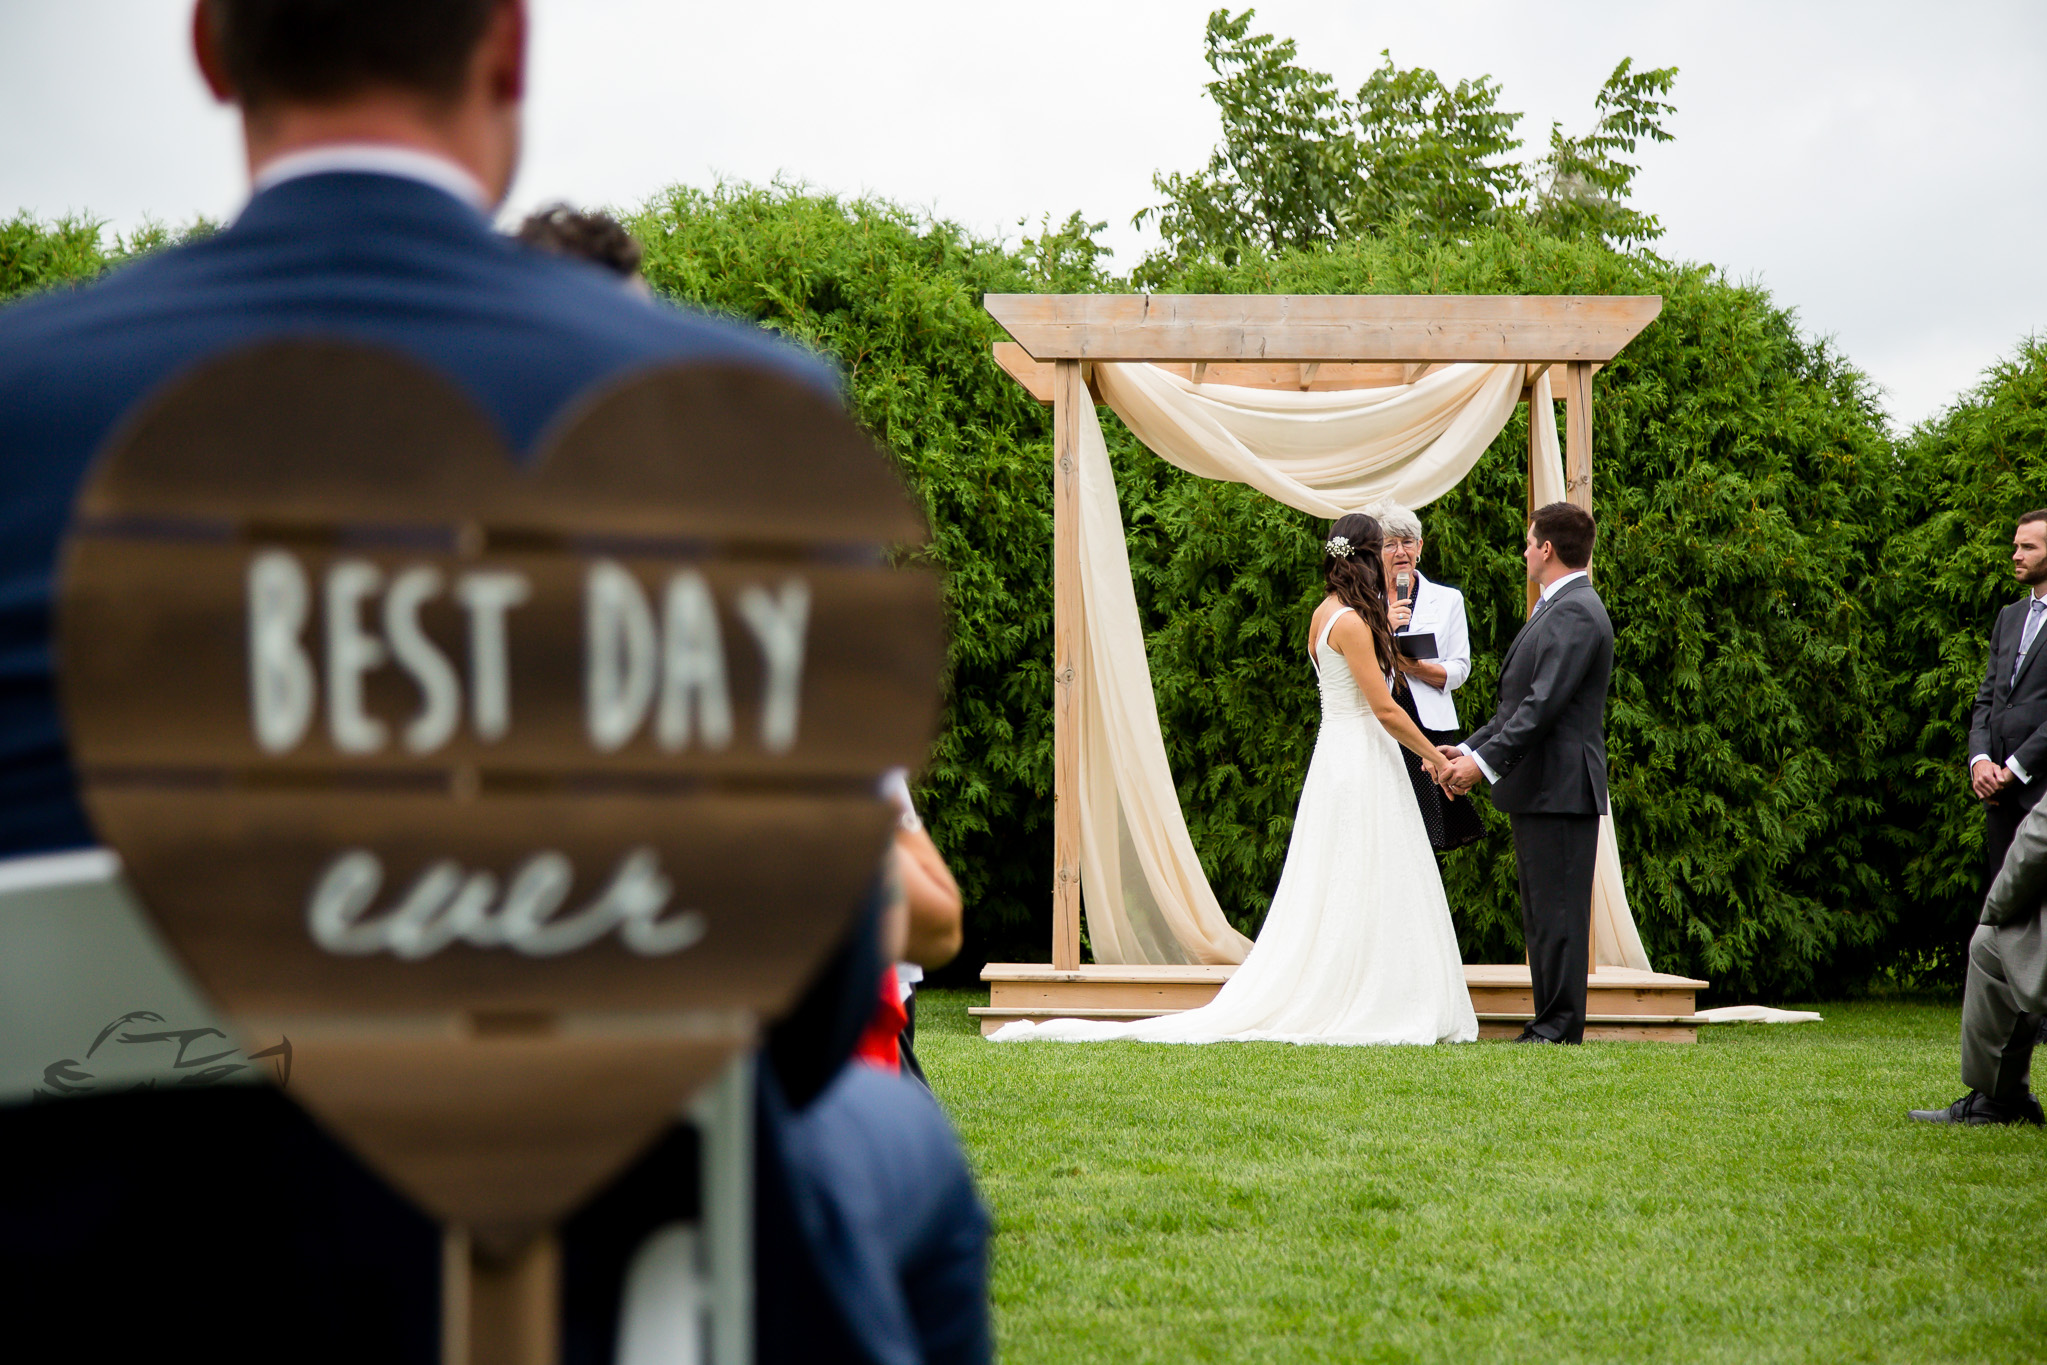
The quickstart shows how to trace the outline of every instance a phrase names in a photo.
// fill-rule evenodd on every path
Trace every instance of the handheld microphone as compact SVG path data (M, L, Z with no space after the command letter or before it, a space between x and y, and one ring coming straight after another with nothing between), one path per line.
M1396 596L1403 602L1411 600L1412 578L1410 573L1402 571L1395 577Z

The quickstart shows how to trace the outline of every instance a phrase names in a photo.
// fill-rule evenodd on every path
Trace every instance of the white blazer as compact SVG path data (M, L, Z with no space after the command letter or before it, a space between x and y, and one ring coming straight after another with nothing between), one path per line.
M1439 654L1429 661L1440 664L1446 671L1445 686L1439 689L1410 676L1408 681L1421 725L1428 730L1453 731L1460 728L1452 692L1466 681L1472 671L1465 602L1459 590L1432 582L1417 571L1411 623L1397 634L1435 634Z

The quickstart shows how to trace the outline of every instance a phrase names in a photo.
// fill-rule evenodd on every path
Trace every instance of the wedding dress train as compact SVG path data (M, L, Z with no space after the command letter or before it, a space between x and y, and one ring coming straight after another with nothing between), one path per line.
M1327 621L1314 646L1322 716L1279 886L1253 949L1210 1004L1198 1009L1129 1023L1064 1019L1012 1022L990 1036L991 1040L1134 1041L1170 1042L1269 1041L1358 1045L1473 1041L1478 1033L1438 868L1396 741L1371 713L1344 658L1327 647L1328 634L1345 607Z

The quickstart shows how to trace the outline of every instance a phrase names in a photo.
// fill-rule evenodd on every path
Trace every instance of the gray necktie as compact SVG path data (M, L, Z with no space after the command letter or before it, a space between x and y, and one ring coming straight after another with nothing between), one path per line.
M2036 596L2031 599L2027 617L2023 626L2020 646L2013 668L2011 682L2015 684L2019 673L2041 626L2043 613L2047 613L2047 600Z

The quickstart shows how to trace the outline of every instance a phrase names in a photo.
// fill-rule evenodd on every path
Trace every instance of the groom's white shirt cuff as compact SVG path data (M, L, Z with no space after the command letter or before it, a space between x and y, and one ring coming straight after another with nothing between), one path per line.
M1496 784L1499 779L1495 772L1480 755L1465 743L1458 746L1460 752L1471 757L1489 783Z
M2023 784L2030 785L2031 779L2030 774L2014 759L2007 759L2003 765ZM1976 763L1990 761L1988 754L1976 754L1971 757L1967 766L1968 770L1972 771Z

